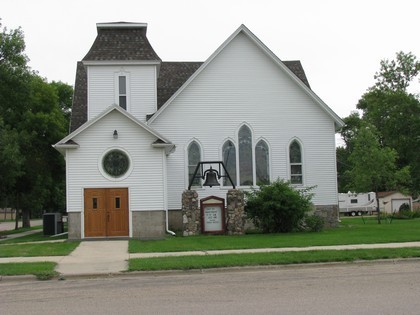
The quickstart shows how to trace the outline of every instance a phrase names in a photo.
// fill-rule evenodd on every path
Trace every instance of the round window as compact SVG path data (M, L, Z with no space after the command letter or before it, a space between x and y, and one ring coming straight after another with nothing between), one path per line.
M102 161L103 170L112 177L117 178L123 176L128 170L130 166L130 162L129 158L123 151L114 149L116 150L112 150L105 154Z

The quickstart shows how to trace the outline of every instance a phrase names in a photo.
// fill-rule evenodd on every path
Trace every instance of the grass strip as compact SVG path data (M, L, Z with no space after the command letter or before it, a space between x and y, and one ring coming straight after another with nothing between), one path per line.
M0 275L4 276L19 275L28 275L32 274L37 276L38 278L42 278L43 276L50 275L54 275L55 271L56 263L52 262L29 262L25 263L0 263Z
M0 245L5 244L13 244L29 242L49 241L53 240L66 239L69 237L65 234L66 235L55 236L53 237L44 235L43 232L38 232L40 233L36 233L16 238L14 238L3 240L0 241Z
M353 261L358 260L368 260L400 258L420 257L420 248L388 248L384 249L367 249L345 250L330 250L291 252L258 253L250 254L235 254L196 256L190 256L129 259L129 271L146 271L169 270L179 270L202 269L228 267L277 265L311 263Z
M51 243L29 244L16 244L16 246L8 245L0 245L0 257L25 257L48 256L65 256L71 253L81 242L61 242L59 243Z
M129 253L166 252L189 251L201 250L203 251L210 250L237 249L262 248L299 247L313 246L332 245L364 244L397 242L420 241L420 219L406 220L393 220L391 224L383 220L382 224L378 224L375 218L359 218L347 218L343 219L339 227L334 229L325 230L321 232L301 232L277 234L250 234L238 236L212 235L204 235L184 237L174 237L170 236L162 240L150 241L134 240L130 240L129 245Z
M9 235L21 233L28 231L34 230L38 230L42 229L42 226L32 226L34 227L26 228L20 228L16 230L8 230L0 231L0 235Z

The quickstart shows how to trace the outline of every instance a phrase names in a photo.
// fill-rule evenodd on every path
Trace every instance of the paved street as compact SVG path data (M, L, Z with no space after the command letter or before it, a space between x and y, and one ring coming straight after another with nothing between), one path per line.
M115 278L58 280L42 282L38 281L0 282L0 304L1 314L170 314L418 314L420 309L420 260L327 265L291 266L219 272L215 271L157 274L148 274L133 276L120 276Z

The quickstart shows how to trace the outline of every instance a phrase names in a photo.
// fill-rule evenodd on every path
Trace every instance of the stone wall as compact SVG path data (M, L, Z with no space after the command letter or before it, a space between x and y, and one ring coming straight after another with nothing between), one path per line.
M244 208L245 207L244 198L244 193L240 190L234 189L230 189L227 194L226 225L226 233L230 235L239 235L245 233L245 220L246 216Z
M323 218L325 223L323 227L330 228L334 228L338 226L339 218L339 212L338 205L316 205L315 208L314 214L315 214Z
M227 192L227 202L225 216L225 222L226 234L231 235L245 234L245 227L244 194L241 190L232 189ZM201 224L201 209L199 205L199 201L197 192L193 190L185 190L182 195L182 230L184 236L198 235L201 234L202 229Z
M199 235L201 232L201 223L200 210L198 202L198 193L194 190L185 190L182 195L182 215L183 235L186 236Z

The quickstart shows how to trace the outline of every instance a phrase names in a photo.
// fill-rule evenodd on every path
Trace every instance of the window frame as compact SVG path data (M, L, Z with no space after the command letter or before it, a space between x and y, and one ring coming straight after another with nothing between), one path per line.
M115 100L114 98L115 104L116 104L127 111L131 110L130 109L130 73L123 70L120 71L115 73ZM125 94L121 92L120 78L121 78L124 77L125 79ZM125 97L126 107L121 106L120 101L120 97Z
M258 170L257 151L257 147L258 147L260 143L264 143L267 151L266 160L267 164L266 166L267 168L266 173L268 181L267 183L261 183L264 184L269 184L271 181L271 159L270 161L271 153L271 149L268 142L265 138L259 138L256 142L255 147L254 145L255 159L255 163L254 161L255 167L255 177L254 181L257 186L258 186Z
M289 175L288 175L291 185L298 186L304 186L305 181L304 174L305 174L304 167L304 154L303 145L301 141L297 138L293 138L289 143L287 153L288 153L287 158L289 166L288 169ZM300 154L300 162L292 162L291 155L291 146L295 143L299 146ZM294 166L300 166L301 174L292 172L293 165ZM292 179L293 176L300 176L301 180L301 182L293 182Z
M191 146L195 143L198 147L199 157L199 162L203 161L203 152L201 143L196 139L195 138L188 142L185 150L186 152L186 166L187 164L186 172L186 176L187 182L186 187L188 187L190 182L190 176L193 174L190 174L190 168L192 168L192 172L194 172L197 165L197 163L193 164L190 164L190 157L189 155ZM191 188L192 187L197 188L201 188L203 183L202 179L198 179L199 183L199 185L195 185L193 181Z
M244 123L238 128L237 133L237 182L239 187L250 187L255 186L255 177L256 179L255 170L255 149L253 135L254 133L252 129L248 124ZM251 177L252 183L250 184L243 184L242 181L241 176L243 172L241 172L241 147L240 149L241 144L240 133L243 128L247 128L249 131L250 135L250 139L251 145L250 143L251 151L251 159L250 163L251 169ZM242 162L245 163L247 162Z
M230 176L235 186L237 186L238 175L237 156L237 146L234 140L230 138L228 138L224 140L220 149L221 151L221 160L224 164L229 173ZM225 161L224 153L224 149L225 145L229 142L231 143L233 147L233 151L235 155L234 158L234 173L230 172L229 167ZM227 177L223 177L221 184L222 187L232 187L231 183ZM224 171L223 170L223 175L225 175Z

